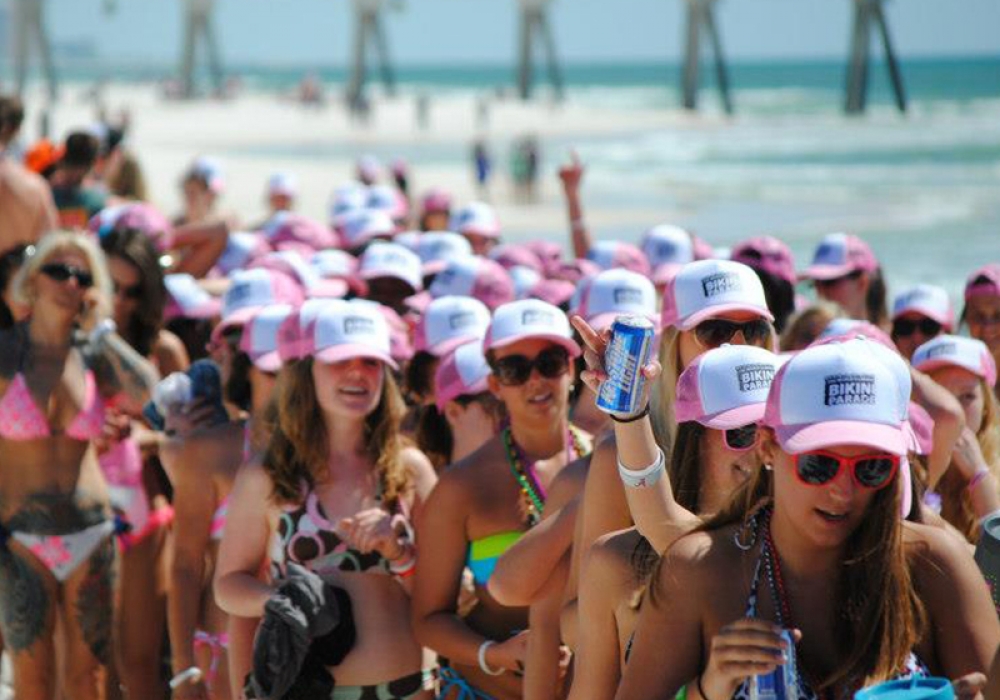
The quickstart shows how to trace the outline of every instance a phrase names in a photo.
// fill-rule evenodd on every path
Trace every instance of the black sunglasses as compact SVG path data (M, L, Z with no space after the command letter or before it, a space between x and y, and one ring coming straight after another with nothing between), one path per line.
M749 345L762 346L771 338L771 326L765 319L759 319L743 322L736 322L723 319L710 319L698 324L694 330L696 338L701 345L710 348L716 348L731 341L737 332L742 332L744 338Z
M142 298L143 294L143 289L141 283L135 285L124 287L117 284L114 284L114 294L116 295L120 294L125 298L131 300L137 300Z
M64 263L49 263L41 266L40 271L52 280L59 282L64 282L74 277L80 287L85 289L93 286L93 277L91 273L77 267L68 265Z
M727 448L732 451L746 451L754 447L757 441L758 428L757 424L750 424L740 427L724 430L724 441Z
M501 384L507 386L516 386L524 384L530 377L533 369L537 368L542 377L550 379L556 378L566 373L569 367L569 353L564 347L554 346L541 351L535 358L530 359L523 355L514 355L494 360L490 364L494 375Z
M830 288L848 280L856 280L860 278L862 274L862 270L855 270L845 275L835 278L822 280L818 279L812 281L816 288Z
M834 479L843 467L850 469L855 483L864 488L875 490L885 487L891 480L900 466L900 458L895 455L863 455L856 457L846 457L822 450L817 450L795 455L796 473L802 483L814 486L824 485Z
M937 336L942 330L942 325L934 320L928 318L914 319L901 319L894 320L893 324L892 335L902 337L906 337L910 336L918 329L922 335L928 337Z

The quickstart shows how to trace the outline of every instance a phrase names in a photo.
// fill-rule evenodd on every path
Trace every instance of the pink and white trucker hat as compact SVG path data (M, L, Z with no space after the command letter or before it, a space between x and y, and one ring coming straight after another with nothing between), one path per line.
M339 246L339 239L337 234L324 224L320 222L292 212L278 212L269 220L263 232L271 246L276 249L287 247L293 247L300 250L307 249L312 252Z
M485 202L474 201L466 204L452 214L449 228L461 234L472 234L491 237L499 237L501 230L499 220L493 207Z
M781 357L764 349L752 346L728 344L701 354L681 373L677 383L675 411L677 423L695 421L711 429L725 430L759 422L763 418L769 391L775 375L783 362Z
M228 235L225 249L216 262L215 269L224 275L245 268L249 262L274 250L267 240L264 234L251 232L233 232Z
M414 350L424 351L439 357L445 355L458 346L474 340L481 341L485 334L490 323L490 311L483 303L470 297L446 296L432 301L420 318L414 330Z
M600 273L586 284L576 311L581 316L592 326L598 330L610 327L615 318L621 315L635 315L647 318L658 328L659 322L656 306L656 291L651 281L643 275L623 269L612 269Z
M199 284L194 277L187 273L168 274L163 279L169 297L164 312L165 319L169 321L175 318L208 319L220 315L222 306L221 300L212 296L203 288Z
M616 268L622 268L648 276L651 270L649 262L644 253L635 245L619 241L603 240L594 242L587 254L586 258L594 262L604 270Z
M915 313L933 320L940 324L949 332L954 328L954 312L947 291L941 287L927 284L919 284L905 290L896 296L893 303L892 319L894 320L907 313Z
M301 306L296 309L284 319L278 329L277 350L282 362L301 359L309 355L310 347L309 338L311 331L310 327L322 310L333 309L349 303L343 299L307 299Z
M114 230L137 229L152 241L157 250L161 253L170 249L173 245L173 227L169 220L155 207L145 202L132 202L117 206L106 208L94 215L88 225L89 230L102 237Z
M279 351L279 329L285 320L294 314L294 307L287 304L278 304L265 307L258 312L244 325L239 348L248 355L256 367L262 371L272 373L277 372L281 367L282 361Z
M561 263L563 259L563 250L561 245L553 241L542 239L536 239L522 244L537 256L543 266L545 272L551 276L550 271Z
M648 229L643 235L640 247L653 269L665 264L680 266L691 262L695 259L693 241L690 233L684 229L670 224L661 224Z
M972 273L969 277L966 284L964 295L966 300L976 296L993 296L1000 297L1000 263L989 263Z
M489 258L497 262L509 271L515 267L525 267L544 274L545 269L538 255L524 244L506 243L494 247L488 254Z
M322 363L330 364L361 357L378 359L394 369L399 369L390 352L390 331L385 319L373 305L346 302L321 309L313 322L307 335L307 353Z
M394 243L379 241L375 241L365 251L360 260L359 274L362 279L367 280L384 277L390 277L402 280L416 292L422 289L423 285L421 262L418 255L405 247Z
M390 340L390 356L398 363L409 361L415 355L411 338L411 327L395 310L383 304L367 299L358 298L350 300L350 304L371 308L378 312L386 322L389 330Z
M231 285L223 297L222 310L222 321L213 332L214 336L220 334L225 328L246 323L250 318L266 306L274 304L283 304L300 305L304 300L304 294L300 285L292 278L280 272L264 269L255 269L233 273Z
M979 340L964 336L950 335L941 335L921 345L914 353L911 361L914 368L925 372L945 366L952 366L964 369L985 380L990 387L995 386L997 379L997 369L995 361L985 343Z
M856 236L839 232L828 234L823 237L815 252L811 263L804 273L802 277L815 280L830 280L840 278L857 271L872 272L878 268L878 262L868 244Z
M329 224L339 230L345 222L348 215L354 212L364 209L367 198L367 187L360 182L352 181L339 186L334 190L329 207Z
M368 194L366 202L366 208L385 212L395 221L406 218L409 213L409 205L404 195L392 185L372 185L368 190Z
M249 269L263 268L283 273L296 280L304 290L307 296L311 298L341 298L347 294L349 287L348 283L342 279L332 278L324 278L297 253L293 251L277 251L257 258L249 264Z
M515 299L520 299L530 297L530 291L533 289L544 279L539 272L531 268L523 266L516 266L507 269L514 286Z
M464 395L473 395L482 393L488 390L488 377L491 372L480 342L469 342L460 345L442 359L435 372L435 402L439 411L443 412L448 402Z
M421 201L421 206L423 213L427 214L432 213L449 213L452 205L452 199L450 193L446 190L439 188L432 188L425 193Z
M581 355L581 349L574 339L567 316L559 308L536 299L525 299L504 304L495 310L494 315L483 342L484 352L509 345L525 339L539 339L546 340L566 348L572 357Z
M338 227L345 247L349 250L359 248L377 238L390 239L398 229L389 214L384 211L367 209L359 209L347 213Z
M422 234L416 242L414 249L422 263L422 270L424 275L432 275L441 272L450 261L473 256L471 244L465 237L458 233L445 231L433 231Z
M268 181L267 193L271 196L285 196L291 198L297 196L298 190L298 181L295 175L289 172L280 171L271 175Z
M201 179L212 193L217 194L221 194L225 189L225 180L221 163L214 158L205 156L202 156L195 159L186 173L185 178L194 177Z
M496 262L480 256L472 256L451 261L434 279L429 289L429 294L411 298L413 307L418 309L425 308L430 299L446 296L469 296L483 302L490 310L514 300L515 296L513 281L507 271Z
M762 424L773 428L780 444L786 452L796 453L846 444L867 446L903 456L907 452L909 441L905 424L910 386L899 386L900 379L909 377L904 360L891 352L878 357L872 353L870 340L856 340L809 347L789 359L776 375L769 394ZM902 369L889 367L890 362L898 363Z
M572 283L564 280L556 279L543 279L527 292L527 297L541 300L554 306L561 307L568 305L574 294L577 286Z
M762 284L754 271L745 265L727 260L700 260L685 265L668 285L664 292L661 322L664 328L672 325L681 330L689 330L704 320L731 311L747 311L773 321L773 317L767 306Z
M793 255L789 247L781 240L772 236L760 236L748 239L737 244L731 251L730 259L744 264L754 269L759 269L794 285L797 280Z

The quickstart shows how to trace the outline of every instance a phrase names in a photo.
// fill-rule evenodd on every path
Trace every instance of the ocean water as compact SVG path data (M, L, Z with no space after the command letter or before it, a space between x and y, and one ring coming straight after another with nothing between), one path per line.
M770 233L788 241L803 267L820 235L844 229L866 237L884 264L891 288L923 280L944 285L957 297L966 274L987 260L1000 260L1000 56L956 59L904 59L902 67L910 109L903 115L895 109L884 64L871 65L868 113L850 118L842 112L845 65L840 61L737 63L730 67L736 113L729 118L720 111L710 64L703 68L700 112L680 127L667 126L610 135L547 139L540 145L546 177L552 177L560 159L574 146L587 164L585 201L593 206L649 212L648 226L667 221L687 226L720 248L753 234ZM679 113L678 65L648 63L566 66L566 99L613 119L616 111ZM512 90L513 69L500 66L403 67L397 74L402 95L487 94ZM402 155L415 164L466 163L468 146L417 143L370 148L380 156ZM293 87L307 69L236 66L248 90L281 91ZM116 80L151 80L164 75L165 67L75 66L69 76L80 81L113 74ZM252 146L261 153L322 158L352 147L334 142L328 149L296 154L265 144ZM595 232L600 236L636 240L642 227L611 224ZM346 77L342 68L317 71L331 90ZM495 144L501 167L506 164L504 144ZM550 99L544 87L539 90L540 99Z

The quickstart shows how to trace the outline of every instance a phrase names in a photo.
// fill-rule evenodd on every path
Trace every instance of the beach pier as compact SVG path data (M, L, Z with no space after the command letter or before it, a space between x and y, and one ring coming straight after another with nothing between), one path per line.
M546 10L549 0L520 0L520 20L518 73L518 84L519 94L522 99L530 99L534 81L534 46L536 37L542 41L550 83L557 99L563 99L563 79L556 52L554 36L551 30Z
M714 14L715 0L687 0L686 16L684 59L682 65L681 88L682 103L685 109L692 110L697 109L697 96L699 85L701 50L701 36L703 31L710 43L715 63L717 85L724 110L728 114L732 114L734 110L730 92L728 72L722 48L722 42Z
M184 0L184 34L182 40L182 54L180 78L180 92L182 97L190 98L195 96L195 67L197 47L200 38L206 48L208 64L216 93L222 95L225 89L224 76L218 40L213 27L213 20L215 0Z
M51 43L47 32L44 14L44 0L13 0L13 7L10 37L12 44L14 69L17 94L22 95L27 81L28 65L33 43L37 47L47 86L48 98L54 102L58 95L58 82L54 62ZM9 37L0 37L5 40Z
M387 36L381 18L382 0L354 0L353 7L354 17L353 52L351 76L347 91L348 105L355 105L361 100L367 78L367 59L370 41L376 53L383 84L387 93L391 95L395 94L395 77L389 57Z
M884 11L884 0L854 0L854 14L845 89L845 111L849 114L858 114L864 112L867 101L869 66L872 26L874 22L884 48L891 83L897 108L901 113L906 111L907 103L901 70L895 52Z

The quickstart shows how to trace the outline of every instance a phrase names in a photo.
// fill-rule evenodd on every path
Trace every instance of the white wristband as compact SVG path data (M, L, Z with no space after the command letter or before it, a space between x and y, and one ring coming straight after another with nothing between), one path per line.
M635 488L641 488L655 485L662 477L665 472L665 457L662 450L657 449L657 457L653 464L640 470L635 470L627 468L623 465L620 459L618 461L618 469L621 480L626 487Z
M485 640L480 646L478 652L478 664L481 670L486 674L492 676L497 676L503 674L506 670L504 667L497 670L491 669L488 665L486 659L486 652L489 647L496 643L492 640Z
M192 666L174 676L169 682L170 689L173 690L188 682L199 682L202 678L203 674L200 668L196 666Z

